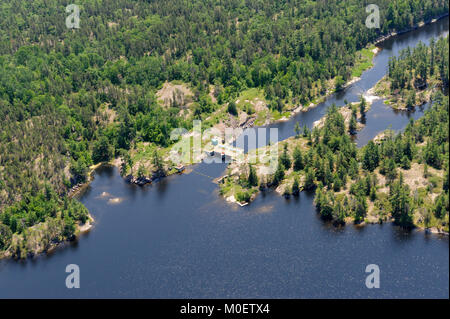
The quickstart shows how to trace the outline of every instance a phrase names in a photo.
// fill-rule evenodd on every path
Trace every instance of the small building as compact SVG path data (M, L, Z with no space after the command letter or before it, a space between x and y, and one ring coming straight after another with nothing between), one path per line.
M179 173L183 172L185 170L185 166L181 164L177 165L175 168L178 172Z

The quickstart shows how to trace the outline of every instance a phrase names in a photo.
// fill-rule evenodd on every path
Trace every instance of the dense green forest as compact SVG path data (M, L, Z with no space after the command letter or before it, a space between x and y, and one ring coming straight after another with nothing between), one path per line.
M377 221L384 221L392 217L397 224L406 227L417 225L428 228L433 227L449 232L449 182L448 178L449 138L448 134L449 118L449 99L439 91L434 96L434 104L426 113L424 117L415 122L411 121L403 132L396 135L388 134L379 142L370 142L358 152L356 165L354 158L346 156L346 152L341 151L341 146L336 150L339 158L345 158L338 166L333 165L335 160L327 153L324 167L316 177L317 184L315 203L320 214L325 218L330 218L343 223L348 215L356 222L365 221L371 209L371 216ZM328 122L332 121L340 127L342 122L334 109L330 109ZM346 158L350 163L348 172L350 179L348 185L345 166Z
M389 77L394 81L399 78L410 79L395 85L405 88L411 82L410 90L414 92L426 88L428 82L415 87L413 82L438 74L432 99L432 106L426 111L424 116L415 122L412 119L403 132L396 134L388 130L377 139L358 150L352 138L352 120L347 124L337 106L333 105L327 110L323 127L316 126L313 130L296 128L296 137L280 143L280 155L276 172L266 180L255 175L255 168L251 166L236 182L241 190L236 192L237 201L249 201L257 186L284 187L284 195L298 195L300 190L316 190L315 202L318 213L325 219L330 219L339 225L351 221L358 223L365 221L370 222L381 222L393 219L395 223L407 228L417 226L449 232L449 106L448 91L449 43L447 37L431 41L430 47L420 43L416 48L403 50L398 57L393 57L389 66ZM222 194L234 186L233 182L227 181L222 185ZM362 99L359 110L364 117L365 103ZM355 105L348 104L346 107L356 110ZM411 72L412 68L421 72Z
M448 87L449 72L448 65L448 55L449 53L448 38L432 39L429 46L421 43L413 49L409 48L401 51L398 57L394 57L390 59L389 64L388 77L391 83L391 90L411 90L414 88L422 88L428 85L428 81L431 77L436 76L439 83L442 87Z
M412 119L403 132L395 134L389 130L383 134L383 138L368 143L365 147L358 149L351 136L350 130L337 106L333 105L327 110L324 126L320 128L316 127L312 130L305 128L296 136L276 145L280 152L277 169L274 174L258 175L255 171L263 171L259 163L252 165L235 163L230 166L227 176L221 184L221 193L225 196L233 195L238 202L248 202L260 190L270 187L274 187L287 197L292 195L297 196L301 190L315 191L315 205L320 216L337 224L369 222L376 223L392 220L396 223L406 228L417 226L448 232L449 228L449 104L448 95L444 95L440 90L433 95L433 104L416 123Z
M285 104L308 104L315 96L326 93L328 81L333 80L337 88L350 78L359 51L381 35L394 30L402 30L447 12L448 0L299 1L239 0L224 1L212 0L168 0L164 1L98 0L75 1L81 8L79 29L67 29L65 7L74 1L64 0L41 0L31 1L5 0L0 3L0 207L1 233L27 239L26 229L56 220L64 222L66 226L85 219L85 213L74 213L80 206L66 198L67 190L73 185L87 180L90 165L128 153L138 142L147 142L162 147L170 145L170 131L176 127L191 128L193 118L203 119L235 98L246 88L260 88L271 107L282 110ZM189 116L180 116L180 102L174 97L170 105L162 105L155 94L166 81L183 83L193 92L192 111ZM364 24L367 16L365 6L370 3L379 4L381 16L381 29L367 29ZM46 206L35 204L45 199L46 187L52 188L53 208L32 218L28 216ZM0 249L6 249L10 241L2 240Z
M422 43L414 48L408 48L401 51L398 57L390 58L388 72L386 77L376 85L376 93L388 98L387 102L394 107L398 109L412 109L414 106L423 104L429 101L432 92L437 89L448 88L449 72L447 58L449 54L448 47L448 38L441 38L438 40L432 39L429 47Z

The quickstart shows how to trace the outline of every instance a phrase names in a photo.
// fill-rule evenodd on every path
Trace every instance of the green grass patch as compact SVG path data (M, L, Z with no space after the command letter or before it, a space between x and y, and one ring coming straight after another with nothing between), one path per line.
M251 88L241 92L240 96L236 99L240 101L236 105L242 109L245 105L247 103L254 100L257 98L261 100L261 101L265 101L264 90L259 88ZM248 99L249 102L244 102Z
M134 163L139 162L145 159L149 159L152 158L153 153L155 148L156 148L154 144L144 144L143 142L139 142L136 146L136 150L132 157Z
M257 126L263 125L265 124L268 113L269 112L265 110L263 111L258 112L256 117L255 124Z
M364 71L372 67L373 65L373 61L372 61L375 54L372 50L376 48L375 46L371 46L370 48L365 48L357 52L356 53L356 62L352 70L352 77L360 77Z
M287 111L288 112L283 112L281 113L277 110L272 110L270 111L272 119L276 121L279 120L284 117L289 118L291 113Z

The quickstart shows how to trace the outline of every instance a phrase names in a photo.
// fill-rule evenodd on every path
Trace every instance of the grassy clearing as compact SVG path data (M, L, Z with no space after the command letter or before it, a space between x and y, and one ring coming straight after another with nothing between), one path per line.
M153 143L149 143L140 142L136 144L136 148L134 152L132 152L132 156L133 162L142 162L140 161L151 159L154 151L156 147Z
M375 46L370 46L372 47L362 49L356 53L356 62L354 67L353 68L352 73L352 77L360 77L364 71L372 67L373 65L373 61L372 61L375 54L374 52Z
M283 117L288 118L290 117L291 113L287 111L288 112L283 112L281 113L277 110L272 110L270 111L271 115L271 118L275 121L277 121L283 118Z
M237 100L239 101L239 102L235 104L239 107L243 107L247 103L246 100L250 102L258 98L258 99L263 101L265 102L264 90L260 88L251 88L241 92L241 93Z
M255 122L255 125L258 126L264 125L265 123L269 112L266 110L265 110L258 112L257 115Z

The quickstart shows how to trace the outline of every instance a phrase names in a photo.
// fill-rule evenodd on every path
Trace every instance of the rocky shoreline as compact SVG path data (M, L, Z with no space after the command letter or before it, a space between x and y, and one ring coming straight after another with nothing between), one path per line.
M336 92L333 90L327 92L325 95L318 97L319 102L315 103L312 103L306 107L302 105L291 108L289 117L283 117L277 120L266 120L265 125L274 124L287 121L300 112L306 112L316 107L327 99L332 94ZM442 15L425 22L420 23L413 27L381 36L371 44L376 45L394 36L412 31L424 26L435 22L449 15L448 13ZM127 182L141 186L149 184L166 176L166 175L156 177L154 173L151 177L146 176L138 177L131 175L124 177ZM256 116L247 116L246 118L239 122L238 127L244 129L252 128L257 120ZM360 80L360 77L353 77L342 86L342 89L344 89ZM381 98L376 95L373 96L373 88L366 93L372 97ZM378 46L373 51L375 57L381 50ZM81 188L84 184L76 187ZM119 165L116 165L120 169ZM369 103L373 101L369 101Z
M446 17L449 16L449 13L445 13L437 17L429 19L430 20L423 21L409 28L394 32L391 32L385 35L382 35L373 42L376 45L384 41L385 41L394 36L403 34L412 31L429 24L434 23L441 19Z
M372 44L377 45L384 41L385 41L394 36L412 31L424 26L435 22L450 15L447 13L423 22L410 28L396 32L392 32L386 35L383 35L376 39ZM150 177L145 176L141 177L136 177L132 175L128 175L124 177L125 181L141 186L149 184L167 176L166 174L154 174ZM312 103L306 108L300 105L292 109L291 114L289 118L284 117L278 120L268 122L264 125L290 120L288 119L301 112L305 112L319 105L324 100L334 92L331 91L319 98L320 102L314 104ZM68 197L73 197L80 193L83 189L89 185L93 177L92 176L95 169L102 165L107 164L113 165L121 169L117 163L100 163L91 168L89 175L89 180L85 183L78 184L71 188L68 193ZM253 127L257 118L249 116L244 122L240 123L240 127L244 129ZM359 80L359 77L355 77L343 85L343 89ZM87 228L83 228L83 233L93 227L91 222ZM441 233L438 231L428 230L424 230L432 233ZM376 48L375 56L380 51L380 48ZM234 202L230 197L230 202ZM442 232L447 235L449 233ZM246 206L244 205L240 204L240 206ZM89 215L93 220L92 216Z
M92 228L94 223L94 219L92 215L88 214L88 220L84 223L80 222L76 224L76 228L75 233L72 237L64 240L59 240L53 239L48 245L43 247L37 245L36 249L28 253L27 258L37 257L41 255L50 253L56 250L60 246L77 240L83 234L89 232ZM0 251L0 260L3 259L10 258L19 259L19 257L15 256L8 250L4 251Z

